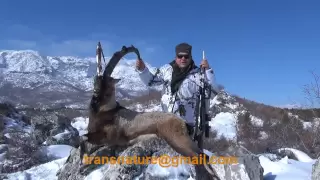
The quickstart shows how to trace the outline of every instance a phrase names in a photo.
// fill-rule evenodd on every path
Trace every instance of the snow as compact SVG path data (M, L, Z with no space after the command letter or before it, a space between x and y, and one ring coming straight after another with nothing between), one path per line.
M221 103L218 99L218 96L216 96L212 99L210 99L210 105L217 105Z
M79 117L75 117L77 118L74 118L71 124L71 125L79 131L79 135L82 136L82 135L87 133L87 128L89 120L88 118Z
M47 155L51 157L52 156L58 159L59 158L61 158L69 156L70 153L73 148L72 146L68 145L48 145L50 146L46 146L42 147L41 151L46 153Z
M57 171L61 168L67 159L67 157L63 158L61 158L44 164L30 168L30 169L24 171L20 171L15 173L8 174L8 180L26 180L24 179L33 180L56 180L58 179L56 176Z
M264 179L267 180L311 180L312 164L315 162L302 162L290 159L286 157L276 162L271 161L271 160L264 156L260 156L259 158L260 162L264 169Z
M217 133L218 137L220 137L222 135L226 137L228 139L234 139L236 136L236 123L237 119L235 114L227 112L222 112L218 114L209 122L209 125L218 132Z
M150 164L145 171L151 174L152 176L156 176L162 178L167 177L171 179L175 179L178 180L180 175L187 176L191 176L190 171L191 173L191 166L190 166L186 164L181 164L176 167L172 166L168 167L162 167L158 164ZM192 178L188 178L191 180L192 180Z
M71 132L69 131L66 129L65 128L64 132L56 134L55 136L51 136L55 139L58 140L63 138L65 134L69 134Z
M260 139L266 139L270 136L264 131L260 131L259 135L260 133Z
M105 164L107 165L104 165L91 172L91 173L86 176L84 180L96 180L103 179L101 178L105 175L104 174L103 172L107 170L109 167L109 165Z
M12 136L10 134L13 132L25 132L23 133L27 134L32 132L32 127L29 125L28 125L25 123L18 117L15 119L7 117L2 117L3 122L5 126L4 125L3 135L8 138L12 138Z
M5 129L7 130L12 129L16 129L20 131L27 132L25 133L30 133L31 129L31 127L32 126L28 125L19 119L20 118L15 119L7 117L3 117L2 120L3 118L3 122L5 125Z
M139 112L149 112L162 111L162 108L160 104L152 104L145 106L147 105L142 105L138 103L134 105L134 109Z
M235 109L239 106L238 105L229 103L224 105L227 107L229 107L229 108L234 110Z
M312 127L312 123L310 122L302 122L303 124L304 129L311 128Z
M263 126L263 120L261 120L261 119L254 116L250 115L251 121L252 122L254 126L261 127Z
M283 148L279 149L279 151L284 150L288 150L292 152L299 161L304 162L311 162L315 161L311 158L305 153L299 150L291 148Z
M36 166L24 171L21 171L9 174L8 175L9 180L23 180L27 179L32 180L45 180L43 179L50 180L55 180L57 179L56 174L58 170L62 167L70 153L73 148L72 146L66 145L49 145L51 146L46 146L41 149L41 151L48 154L49 155L53 155L56 159L50 162Z

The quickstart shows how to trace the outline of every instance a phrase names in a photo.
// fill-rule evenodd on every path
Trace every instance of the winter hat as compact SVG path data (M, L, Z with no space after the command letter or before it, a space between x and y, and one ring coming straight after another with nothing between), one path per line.
M191 55L192 55L192 46L187 43L181 43L176 46L176 50L174 51L176 51L176 55L182 54Z

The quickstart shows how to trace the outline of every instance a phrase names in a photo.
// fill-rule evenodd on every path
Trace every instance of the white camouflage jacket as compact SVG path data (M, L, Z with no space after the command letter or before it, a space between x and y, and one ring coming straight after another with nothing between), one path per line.
M161 101L162 108L164 112L172 112L185 120L188 124L193 125L195 124L196 114L195 108L199 91L199 88L201 84L200 80L201 76L200 72L200 68L192 69L187 76L183 81L178 91L173 95L171 95L171 88L170 86L173 68L169 63L156 70L158 71L153 75L147 67L142 71L136 70L138 73L142 82L148 86L161 85L162 83L163 87ZM207 69L205 74L207 81L211 86L213 91L218 92L218 90L215 84L215 80L214 73L212 69ZM214 96L214 93L211 93L211 97ZM185 108L181 111L181 107Z

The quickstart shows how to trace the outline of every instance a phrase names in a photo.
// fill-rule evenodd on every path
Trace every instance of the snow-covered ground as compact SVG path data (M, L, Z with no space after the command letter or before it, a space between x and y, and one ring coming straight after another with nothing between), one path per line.
M296 149L287 149L292 151L299 160L293 160L286 157L278 161L272 161L269 159L267 154L261 154L259 158L261 164L264 169L264 175L266 180L293 180L297 179L302 180L311 180L312 164L316 162L306 154ZM65 145L52 145L47 147L48 153L56 155L57 159L53 161L34 167L24 171L10 174L8 176L10 180L22 180L26 179L31 180L57 180L56 173L66 160L72 147ZM210 125L217 130L220 135L224 135L228 138L233 139L236 134L234 126L236 121L235 115L231 113L219 113L213 120ZM178 174L188 172L188 165L180 165L177 167L164 168L156 164L153 165L149 165L147 171L155 173L160 176L162 175L166 176L169 174L178 177ZM89 174L86 178L86 180L97 180L101 178L108 167L108 165L104 165ZM86 131L87 124L88 122L86 118L79 118L81 117L73 119L72 125L82 133ZM192 178L188 179L192 180Z
M218 114L209 122L209 124L213 129L217 131L217 135L220 137L222 135L228 139L232 139L236 137L236 128L235 126L237 121L237 117L236 114L231 113L227 112L222 112Z
M267 156L261 155L259 159L261 164L264 169L264 175L266 180L307 180L311 179L312 164L316 161L313 160L304 153L300 151L292 149L299 161L293 160L286 157L278 161L274 162L270 160ZM68 156L66 152L65 156L58 159L29 169L25 171L9 174L8 178L11 180L26 180L24 179L33 180L57 180L56 174L59 169L64 163ZM176 167L165 168L155 164L148 166L147 171L152 172L160 176L166 176L169 174L178 177L179 174L188 172L188 166L183 164ZM105 165L90 173L86 178L86 180L98 180L103 176L104 172L108 167L108 165ZM59 154L59 151L64 151L65 146L60 148L64 148L63 149L55 148L57 154ZM191 177L189 180L193 180ZM138 176L136 179L139 180Z
M79 131L79 136L83 136L82 135L87 133L87 127L89 120L89 118L77 117L78 118L74 118L71 124L71 125Z
M68 145L50 145L48 146L44 146L41 150L41 151L46 153L48 156L53 157L57 159L64 158L64 157L68 157L70 153L73 148L72 146Z
M37 166L31 168L27 170L19 172L9 174L8 177L9 180L24 180L28 179L29 180L55 180L57 179L56 175L57 171L61 168L67 159L67 157L63 157L65 158L60 158L50 162Z
M261 164L264 169L264 174L265 180L310 180L311 178L312 166L315 162L315 160L314 160L307 162L310 158L308 156L304 158L299 159L299 161L293 160L286 157L281 159L281 160L274 162L264 156L260 156L259 158ZM300 155L298 154L304 154L304 153L297 150L294 154L298 156Z

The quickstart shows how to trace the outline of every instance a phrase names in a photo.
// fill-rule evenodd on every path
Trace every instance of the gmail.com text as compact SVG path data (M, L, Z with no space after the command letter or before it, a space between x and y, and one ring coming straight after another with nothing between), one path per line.
M238 158L233 156L228 157L216 156L212 156L207 159L206 155L200 155L197 157L171 156L167 155L163 155L158 157L152 156L121 156L117 157L99 156L90 156L84 155L83 160L85 165L86 164L109 164L113 165L118 164L135 164L139 165L156 164L160 165L162 167L168 167L173 166L175 167L181 164L190 164L194 165L207 164L237 164L238 162Z

